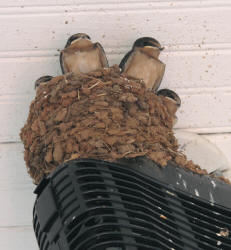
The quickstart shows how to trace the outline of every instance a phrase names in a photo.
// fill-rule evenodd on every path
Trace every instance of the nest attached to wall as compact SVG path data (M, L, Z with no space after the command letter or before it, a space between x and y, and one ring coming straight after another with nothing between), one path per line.
M161 166L165 166L170 160L181 166L189 169L200 174L207 174L206 170L202 170L199 166L194 164L186 159L185 155L178 151L178 146L177 141L172 130L173 118L168 113L166 108L163 104L162 97L156 95L152 92L147 90L143 82L135 79L128 79L119 73L121 72L117 65L110 68L84 75L78 75L68 74L56 77L46 84L39 87L37 91L35 99L31 102L29 115L25 125L22 129L20 135L25 147L25 159L28 171L35 183L38 183L44 175L51 173L57 166L66 161L78 158L91 158L104 160L112 162L122 158L133 158L139 156L145 156L151 159Z

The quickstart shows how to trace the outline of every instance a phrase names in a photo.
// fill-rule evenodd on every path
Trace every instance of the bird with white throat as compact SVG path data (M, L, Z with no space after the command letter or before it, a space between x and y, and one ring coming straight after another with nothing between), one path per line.
M75 74L79 74L83 73L85 74L108 67L108 61L105 54L104 50L100 43L97 42L95 43L92 42L90 36L84 33L78 33L73 35L68 39L64 49L60 52L60 62L62 73L65 74L71 72Z

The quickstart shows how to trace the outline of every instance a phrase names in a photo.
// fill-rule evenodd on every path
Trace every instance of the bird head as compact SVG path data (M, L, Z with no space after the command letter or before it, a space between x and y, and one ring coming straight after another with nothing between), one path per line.
M162 89L158 91L157 94L159 96L163 96L167 98L171 101L179 108L181 105L181 100L179 96L173 91L169 89Z
M143 48L146 47L158 49L160 51L162 51L164 49L156 39L149 37L142 37L138 39L134 42L133 46L133 50L135 47L139 47Z
M44 75L46 76L43 76L39 78L35 81L35 89L36 89L42 84L40 83L44 83L50 81L53 77L49 75Z
M66 46L65 44L65 48L69 47L70 45L82 39L89 40L91 40L90 36L84 33L78 33L76 34L75 34L70 37L69 38L67 41Z
M133 50L138 49L139 49L146 53L155 58L158 58L161 51L164 49L156 39L149 37L141 37L134 42L133 46Z

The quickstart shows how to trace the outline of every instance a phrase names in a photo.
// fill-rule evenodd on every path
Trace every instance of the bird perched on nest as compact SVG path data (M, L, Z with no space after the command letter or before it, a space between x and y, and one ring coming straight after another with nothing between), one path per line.
M41 86L45 84L47 84L47 82L51 80L53 77L54 76L46 75L44 76L43 76L39 78L35 81L35 89L37 90L39 86Z
M163 77L165 70L165 64L158 59L160 53L163 49L160 44L156 39L149 37L143 37L136 40L133 45L132 50L125 55L120 63L119 67L121 68L122 72L131 77L144 80L147 88L156 91L159 87Z
M87 34L83 33L79 33L71 36L68 40L65 47L61 52L60 57L60 63L63 74L70 72L77 74L84 73L88 73L94 71L99 70L105 67L108 67L108 63L103 47L97 42L92 44L91 38Z
M177 111L181 105L181 100L179 96L173 91L169 89L162 89L156 92L158 96L162 96L164 97L162 101L163 101L164 106L166 107L168 112L173 118L173 125L175 125L177 121L177 116L175 115Z

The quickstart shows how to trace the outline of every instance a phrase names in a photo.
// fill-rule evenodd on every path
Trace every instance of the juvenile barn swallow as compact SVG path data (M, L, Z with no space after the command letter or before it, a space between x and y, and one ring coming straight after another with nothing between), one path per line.
M125 55L121 61L119 66L124 73L129 76L134 78L143 79L148 89L152 89L155 93L159 87L163 77L165 70L165 64L158 59L160 53L163 49L160 44L156 39L149 37L143 37L136 40L133 45L132 50Z
M177 111L181 105L181 100L179 96L173 91L169 89L162 89L157 92L158 97L159 96L161 96L166 97L163 99L163 103L167 109L169 113L174 119L173 125L175 125L177 121L177 119L176 115L175 115Z
M63 74L70 72L77 74L83 73L87 73L98 70L105 67L108 67L108 63L103 47L98 42L94 43L91 42L91 38L86 34L82 33L78 33L71 36L68 40L65 47L61 52L60 57L60 63Z
M40 86L45 84L53 78L53 76L45 75L47 76L43 76L39 78L35 81L35 89L36 89Z

